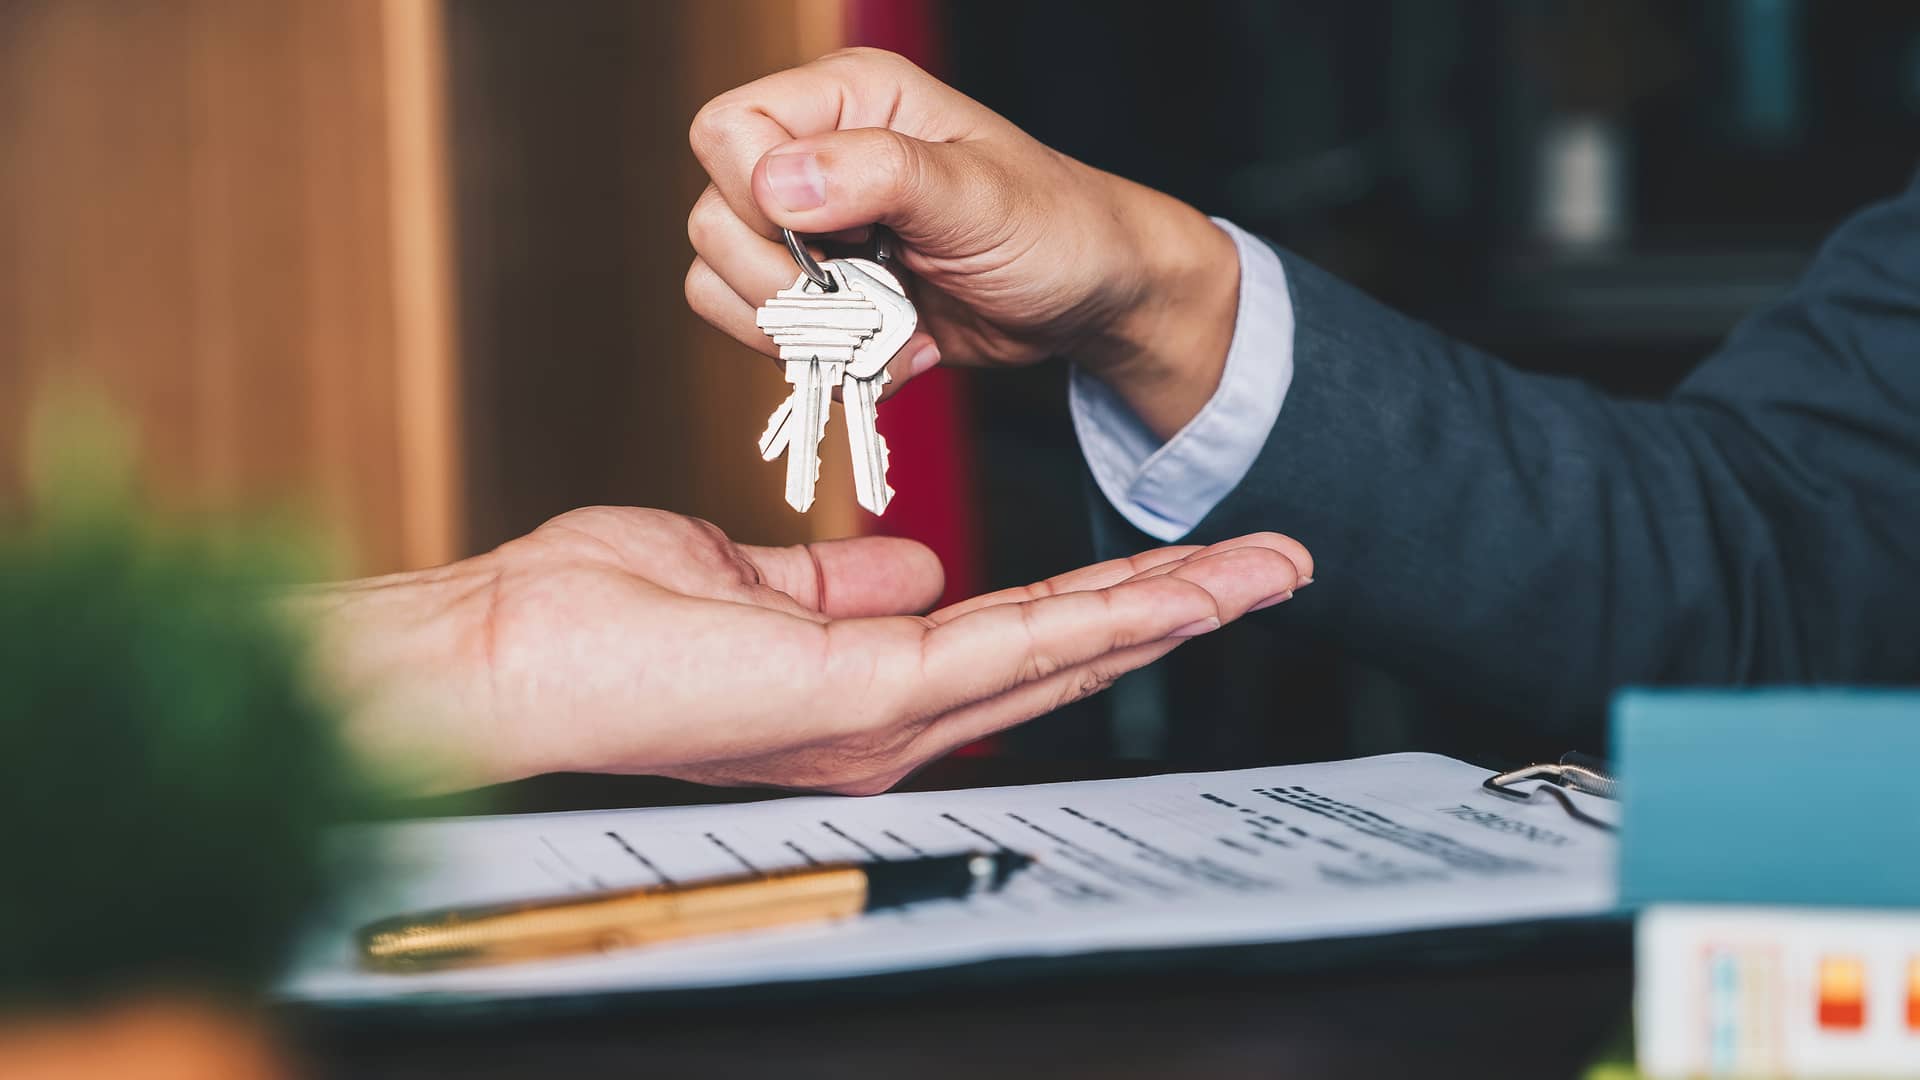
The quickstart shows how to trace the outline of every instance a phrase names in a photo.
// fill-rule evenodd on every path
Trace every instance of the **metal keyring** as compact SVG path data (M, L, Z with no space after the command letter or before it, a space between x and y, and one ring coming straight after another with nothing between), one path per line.
M837 291L838 285L806 248L804 244L791 229L782 229L788 250L797 264L809 280L824 291L829 293Z

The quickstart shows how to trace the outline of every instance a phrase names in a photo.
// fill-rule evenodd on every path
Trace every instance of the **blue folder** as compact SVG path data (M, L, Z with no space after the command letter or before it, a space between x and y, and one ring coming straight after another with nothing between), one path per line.
M1614 700L1611 751L1622 787L1621 900L1630 907L1659 901L1920 907L1920 693L1848 690L1628 691Z

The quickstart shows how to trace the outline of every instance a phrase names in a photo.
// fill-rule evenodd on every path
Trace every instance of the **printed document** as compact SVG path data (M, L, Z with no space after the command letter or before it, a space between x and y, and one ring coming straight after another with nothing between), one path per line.
M1551 799L1514 800L1481 790L1488 770L1433 754L1399 754L1341 762L1115 780L856 798L802 797L747 804L430 820L342 829L334 840L372 882L329 926L316 928L280 993L292 1000L497 999L819 980L1019 957L1304 940L1610 913L1615 904L1615 837L1572 818ZM931 903L829 923L663 944L592 956L420 974L361 971L351 945L356 925L417 910L559 896L830 862L876 860L1004 848L1038 859L996 895ZM1614 804L1573 793L1583 810L1611 821Z

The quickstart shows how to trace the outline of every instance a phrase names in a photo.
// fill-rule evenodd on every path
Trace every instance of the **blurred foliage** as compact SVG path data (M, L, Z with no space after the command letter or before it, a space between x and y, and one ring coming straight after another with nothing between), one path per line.
M96 411L61 407L39 412L30 454L29 502L0 522L0 815L9 835L0 872L0 1005L55 1003L120 991L168 988L242 992L258 988L281 962L301 921L329 892L319 848L322 827L352 813L364 800L331 707L307 685L299 630L275 606L271 590L314 564L286 534L233 525L185 527L163 523L137 509L128 443Z
M1582 1075L1581 1080L1640 1080L1641 1075L1635 1064L1635 1030L1631 1017L1625 1020L1598 1052L1594 1061Z

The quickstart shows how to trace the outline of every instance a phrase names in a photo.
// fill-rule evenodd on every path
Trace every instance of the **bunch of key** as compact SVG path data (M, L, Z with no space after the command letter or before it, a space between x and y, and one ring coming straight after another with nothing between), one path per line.
M888 448L876 428L878 397L890 378L886 366L914 332L918 315L895 276L877 262L856 258L832 259L823 265L815 262L789 233L789 247L803 270L796 282L757 309L757 325L775 341L793 392L773 413L758 445L764 461L787 455L786 502L801 513L813 505L819 472L818 452L837 386L842 390L858 503L875 515L883 514L894 493L887 483Z

